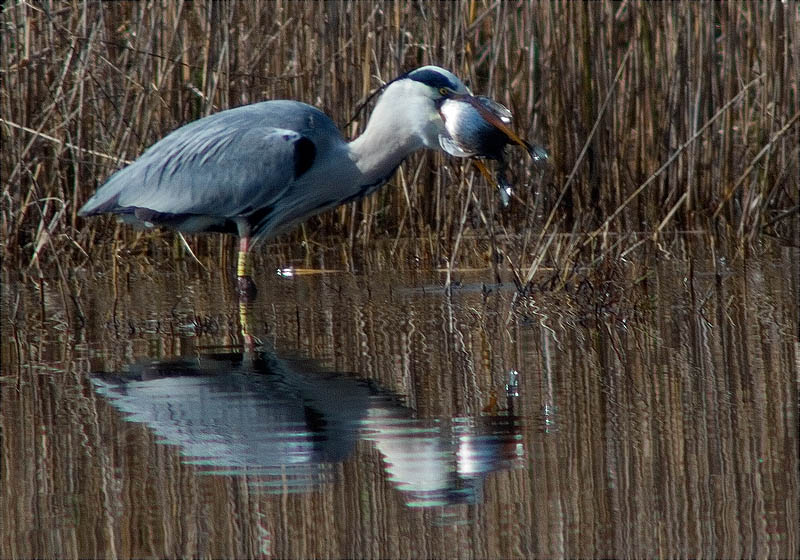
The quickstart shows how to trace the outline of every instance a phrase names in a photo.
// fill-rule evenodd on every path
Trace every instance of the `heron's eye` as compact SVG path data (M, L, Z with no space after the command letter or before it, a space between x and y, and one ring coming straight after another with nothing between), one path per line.
M439 90L439 92L442 96L447 97L452 93L452 92L453 91L446 87L441 87Z

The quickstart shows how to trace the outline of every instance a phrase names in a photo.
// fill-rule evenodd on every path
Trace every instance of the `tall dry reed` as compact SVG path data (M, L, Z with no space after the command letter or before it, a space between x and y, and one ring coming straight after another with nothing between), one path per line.
M112 220L81 221L76 210L117 167L181 124L225 108L267 99L292 98L318 105L342 125L375 87L404 71L429 62L448 67L470 83L474 91L490 95L512 108L518 130L550 149L551 166L537 170L519 153L511 164L518 194L510 208L500 212L495 195L469 164L429 152L410 158L386 188L366 199L320 216L283 239L315 245L346 239L353 245L387 237L424 239L430 245L433 265L450 256L460 236L522 234L523 241L507 259L524 281L544 260L564 256L564 267L611 245L619 254L632 246L631 231L651 236L678 229L717 228L750 242L762 233L797 239L800 126L799 113L800 12L794 3L646 3L500 2L464 0L456 2L151 2L15 3L2 11L0 125L3 192L0 225L5 262L29 263L82 257L108 239L125 245L142 234L115 227ZM198 237L197 249L213 255L225 252L219 236ZM591 234L564 247L557 235L577 232ZM368 115L362 112L344 134L357 135Z

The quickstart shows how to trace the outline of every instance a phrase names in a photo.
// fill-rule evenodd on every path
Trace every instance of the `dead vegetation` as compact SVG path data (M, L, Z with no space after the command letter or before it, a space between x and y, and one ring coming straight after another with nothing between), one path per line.
M513 269L522 288L529 287L541 265L567 272L577 265L623 255L669 231L704 230L732 236L747 245L765 233L798 243L800 112L799 92L800 14L793 3L645 3L499 2L462 0L457 2L236 2L16 3L2 11L0 121L3 194L0 223L4 264L79 266L102 246L115 251L137 244L144 234L116 226L112 219L83 221L75 213L96 187L118 167L180 124L226 108L272 98L293 98L317 105L343 125L380 83L416 66L432 63L447 67L469 82L475 92L491 96L512 109L518 131L550 149L551 165L545 169L532 168L521 152L511 166L517 194L509 208L501 211L493 191L470 164L429 152L409 159L386 188L366 199L320 216L280 241L305 244L307 250L342 242L352 249L380 239L411 239L428 248L423 265L458 264L460 239L473 236L491 239L494 265ZM224 260L232 241L218 236L198 236L192 241L199 256ZM357 136L368 113L362 113L343 133ZM522 240L506 250L496 240L511 236Z

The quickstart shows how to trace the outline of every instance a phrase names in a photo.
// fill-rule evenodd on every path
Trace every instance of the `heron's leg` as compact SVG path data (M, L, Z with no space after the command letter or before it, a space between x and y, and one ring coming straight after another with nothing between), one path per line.
M241 330L245 352L253 351L257 342L251 331L249 318L253 300L254 300L257 292L255 284L252 279L252 267L249 253L250 243L250 237L246 235L240 238L237 268L237 289L239 296L239 314Z
M257 344L261 343L251 332L249 316L250 317L253 304L244 298L240 298L239 307L239 314L243 344L245 352L252 352Z
M249 252L250 240L249 236L242 236L240 239L237 269L237 287L240 296L245 302L252 299L256 296L257 290L255 284L252 279L252 267Z

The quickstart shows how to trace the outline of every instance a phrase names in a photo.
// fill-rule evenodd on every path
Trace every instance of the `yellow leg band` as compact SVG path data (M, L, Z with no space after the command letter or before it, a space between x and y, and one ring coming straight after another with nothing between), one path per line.
M240 251L238 255L237 275L240 277L251 276L251 272L252 272L250 259L248 253Z

